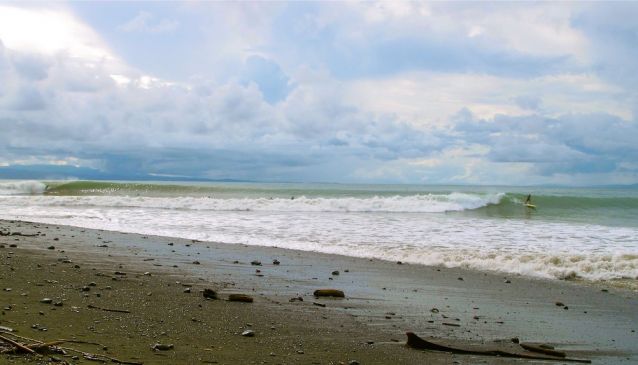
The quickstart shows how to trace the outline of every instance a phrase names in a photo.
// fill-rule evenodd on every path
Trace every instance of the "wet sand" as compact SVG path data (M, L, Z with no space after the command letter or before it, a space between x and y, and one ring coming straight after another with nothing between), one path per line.
M599 364L638 363L638 296L635 291L563 281L552 281L465 270L423 266L273 248L223 244L14 221L0 221L0 231L21 234L0 236L0 304L0 325L15 329L17 334L39 340L76 339L100 344L68 344L64 346L145 364L186 363L347 364L354 360L362 364L429 364L526 363L530 361L420 351L404 347L406 330L424 336L480 342L517 337L524 341L548 343ZM312 294L318 288L333 288L345 291L345 299L315 298ZM254 303L238 303L225 300L234 292L252 295ZM34 358L2 355L8 363L31 363ZM205 300L201 292L205 287L217 291L219 300ZM174 345L170 351L153 351L150 347L157 343ZM70 363L93 363L82 359L74 360L69 356L55 355ZM131 313L110 312L90 307L126 310ZM39 303L45 296L62 305ZM253 330L255 337L240 336L244 330ZM250 264L255 260L262 262L259 266Z

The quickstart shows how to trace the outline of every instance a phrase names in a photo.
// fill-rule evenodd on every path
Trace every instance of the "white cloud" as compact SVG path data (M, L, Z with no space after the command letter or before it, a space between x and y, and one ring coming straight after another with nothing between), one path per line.
M416 125L442 127L450 123L450 118L461 109L466 108L480 118L488 119L500 114L507 115L529 115L529 108L523 107L515 100L520 95L537 95L545 113L549 115L559 115L567 112L576 113L588 113L605 112L629 119L632 115L632 104L618 97L621 90L592 74L568 74L552 75L527 79L493 76L482 74L415 72L411 72L384 78L353 81L345 84L346 100L367 110L386 115L392 115Z
M165 33L175 31L179 26L179 22L174 20L162 19L156 21L155 17L152 13L144 11L140 11L134 18L124 24L120 25L118 29L125 32L134 32L157 33Z
M115 58L112 53L93 30L79 21L68 12L52 9L44 9L22 8L5 5L0 5L0 37L6 48L18 51L51 55L65 53L70 57L76 57L91 62L113 61Z

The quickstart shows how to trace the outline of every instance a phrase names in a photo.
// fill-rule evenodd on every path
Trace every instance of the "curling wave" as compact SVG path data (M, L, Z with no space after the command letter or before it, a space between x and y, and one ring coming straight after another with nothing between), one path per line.
M2 181L0 184L0 196L21 195L25 195L42 194L46 191L47 187L45 183L37 181Z

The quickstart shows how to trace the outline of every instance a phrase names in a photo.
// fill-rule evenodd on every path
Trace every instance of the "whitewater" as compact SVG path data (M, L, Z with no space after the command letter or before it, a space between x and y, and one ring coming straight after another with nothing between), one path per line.
M578 189L534 188L533 198L539 210L527 209L522 203L530 188L430 186L306 184L112 182L72 182L0 181L0 219L12 219L152 235L158 235L227 243L278 247L421 264L495 271L554 279L579 278L587 280L638 279L638 226L635 221L638 211L638 194L632 189Z

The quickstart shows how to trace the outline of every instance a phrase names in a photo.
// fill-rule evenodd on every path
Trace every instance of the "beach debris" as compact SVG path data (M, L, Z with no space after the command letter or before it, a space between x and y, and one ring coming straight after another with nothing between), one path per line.
M155 343L151 348L152 350L157 351L166 351L174 349L174 345L172 344L165 344Z
M564 307L565 305L565 304L559 301L555 302L555 305L560 307Z
M335 297L344 298L345 296L344 292L340 290L334 289L319 289L314 291L314 293L313 293L315 297Z
M432 313L439 313L439 309L437 308L433 308L429 311Z
M321 307L326 307L326 304L315 302L313 302L313 305Z
M340 272L337 270L333 271L332 270L332 275L336 276L340 275Z
M230 294L228 298L229 301L236 302L242 302L251 303L253 302L253 298L251 296L243 294Z
M299 297L296 297L289 299L289 302L301 301L302 303L303 299L300 295Z
M246 337L253 337L255 336L255 332L252 330L246 330L241 333L241 336Z
M50 298L44 298L40 300L40 303L49 304L50 304L54 301Z
M30 354L35 354L35 351L30 348L23 345L9 338L0 335L0 340L11 345L15 346L16 348L17 349Z
M258 260L253 260L252 262L251 260L251 265L257 266L261 266L263 264Z
M196 260L192 262L192 264L199 265L200 265L200 262Z
M542 345L537 345L526 343L520 343L519 345L523 348L529 351L541 353L553 356L565 358L566 357L566 353L564 352L555 350L552 346L541 344Z
M111 356L89 353L84 350L80 351L69 347L60 347L59 345L66 343L75 343L88 344L102 346L101 344L86 341L67 339L62 339L49 342L45 342L11 333L5 333L7 336L0 336L0 345L3 343L7 344L11 347L5 349L4 346L0 346L0 352L4 354L20 353L20 352L33 355L38 354L42 355L47 354L60 354L65 355L69 352L73 352L82 355L86 360L105 362L110 361L115 363L133 365L144 365L140 362L121 360ZM61 362L64 360L53 356L48 359L51 362ZM80 359L79 355L70 357L76 361Z
M189 286L187 289L186 287L183 291L183 293L191 293L191 289Z
M437 339L424 339L420 337L412 332L406 332L407 338L406 346L417 349L426 350L450 352L456 354L460 354L503 357L514 358L521 358L539 360L550 360L568 362L591 363L591 361L587 359L568 358L564 352L543 348L537 345L525 344L526 346L509 342L475 343L470 343L466 341Z
M213 289L209 289L207 288L203 290L203 297L207 299L218 299L217 297L217 293Z
M126 313L132 313L128 310L117 309L105 308L100 307L90 304L86 306L88 307L86 308L92 309L96 309L109 312Z
M442 325L456 327L460 327L460 324L447 322L442 322Z
M4 326L0 326L0 332L14 332L14 329L9 327Z
M56 249L54 248L56 247L52 245L48 247L47 248L47 249L52 250Z
M280 263L280 261L276 259L274 259L272 263L274 264L272 265L279 265Z
M348 365L360 365L360 363L356 360L350 360L348 363Z

